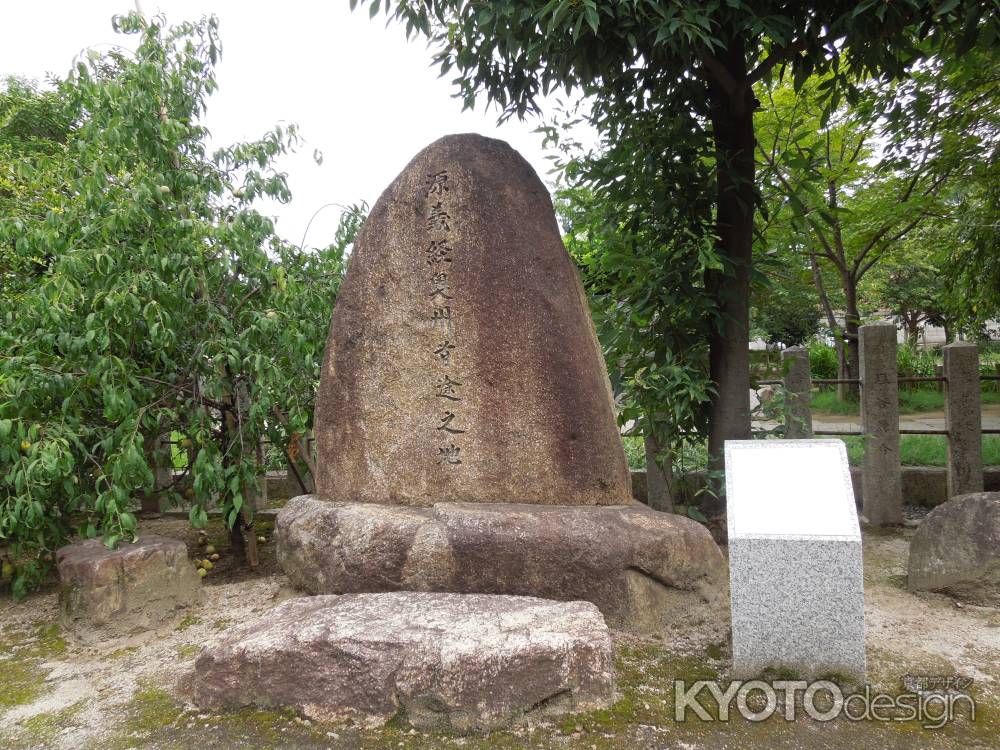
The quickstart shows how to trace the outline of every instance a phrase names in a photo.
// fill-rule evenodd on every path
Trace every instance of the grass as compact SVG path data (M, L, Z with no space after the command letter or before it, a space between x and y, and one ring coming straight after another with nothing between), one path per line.
M907 414L944 410L944 395L936 389L923 388L912 390L903 388L899 392L900 413ZM836 390L824 388L814 392L811 403L814 411L829 414L847 416L859 414L859 403L853 399L838 400ZM1000 404L1000 392L992 385L983 388L982 397L982 404Z
M902 435L900 448L901 452L901 464L909 466L932 466L943 467L947 465L947 443L944 435ZM683 472L702 470L707 467L707 451L703 444L686 446L677 468ZM645 456L641 437L634 436L623 437L627 459L631 469L645 469ZM982 435L983 465L988 466L1000 466L1000 436L994 435ZM848 451L849 460L852 465L860 465L863 457L864 445L862 436L842 436Z
M902 435L900 446L902 464L912 466L937 466L942 467L947 465L947 442L944 435ZM983 454L983 464L987 466L1000 465L1000 436L985 434L982 438ZM850 463L854 465L861 465L864 449L863 438L859 436L844 436L843 439L847 447Z

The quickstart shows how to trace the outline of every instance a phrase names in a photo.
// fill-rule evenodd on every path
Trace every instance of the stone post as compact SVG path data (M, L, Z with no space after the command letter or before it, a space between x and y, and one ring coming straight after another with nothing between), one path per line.
M163 504L162 491L171 485L173 479L172 464L172 446L169 433L155 437L153 441L149 456L154 468L154 486L151 492L143 495L140 500L140 515L145 518L159 517Z
M785 439L811 438L813 433L811 413L811 379L808 350L801 346L791 346L781 352L781 358L785 366L784 385L785 399L784 403Z
M865 446L862 477L863 515L869 523L878 526L902 524L902 502L896 347L896 326L887 322L860 326L859 332L861 396L861 415Z
M983 491L981 397L978 350L977 345L964 341L946 345L943 349L944 372L946 377L945 400L945 422L948 433L948 464L947 477L948 497Z
M666 512L673 512L674 507L672 489L672 470L671 459L669 451L662 451L653 434L648 434L644 438L646 466L647 505L655 510Z

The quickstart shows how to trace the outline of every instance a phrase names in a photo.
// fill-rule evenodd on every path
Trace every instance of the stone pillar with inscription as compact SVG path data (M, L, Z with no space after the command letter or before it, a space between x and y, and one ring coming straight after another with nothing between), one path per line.
M948 434L948 465L947 476L948 498L983 491L981 394L978 349L974 343L962 341L943 346L944 374L946 378L945 397L945 421Z
M781 359L787 369L783 378L785 398L784 407L785 433L784 437L788 439L798 439L811 438L813 433L811 410L811 379L808 349L801 346L792 346L781 351Z
M897 368L896 353L896 326L890 322L862 325L859 331L861 397L861 416L864 441L864 456L862 477L863 514L869 523L878 526L902 524L902 501Z
M714 609L725 596L725 565L706 528L688 519L631 504L629 471L617 425L613 395L579 275L562 242L549 193L530 165L505 142L467 134L443 137L417 154L377 201L357 237L345 281L336 300L317 398L315 419L317 477L316 494L293 499L277 516L278 560L297 586L318 593L408 589L528 595L594 601L611 623L660 631L695 609Z

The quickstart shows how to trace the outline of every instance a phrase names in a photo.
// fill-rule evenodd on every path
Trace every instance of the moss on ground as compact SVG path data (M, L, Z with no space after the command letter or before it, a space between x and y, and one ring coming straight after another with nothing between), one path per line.
M188 660L193 659L198 656L201 651L201 646L194 644L181 644L176 647L177 655L184 660Z
M325 748L330 746L330 738L324 729L303 720L288 710L273 711L248 708L231 711L206 713L187 710L183 702L171 693L148 682L139 685L132 698L123 708L124 722L117 733L101 741L100 747L115 750L136 747L168 749L253 747L258 748Z
M49 671L41 665L43 661L61 656L66 651L66 643L61 634L61 629L57 623L43 623L28 631L6 627L0 637L0 710L30 703L42 695L45 678Z
M58 711L36 714L19 722L15 728L6 732L0 732L0 746L7 750L29 750L51 747L61 732L78 722L77 716L86 704L87 700L82 700Z
M118 659L122 659L139 650L138 646L131 646L118 649L108 654L107 658L113 660Z
M47 671L37 667L34 660L26 659L17 653L6 659L0 660L0 705L0 710L30 703L37 699L42 693L42 689Z
M237 747L272 748L309 748L348 747L363 750L419 750L460 747L464 750L514 750L518 748L601 750L634 750L656 747L727 748L758 747L781 748L836 748L860 746L872 749L907 748L993 747L1000 732L1000 694L972 691L977 700L976 722L969 721L963 706L956 721L933 732L915 722L853 722L842 718L823 726L804 717L788 723L779 711L762 722L747 721L733 709L728 722L704 721L689 711L685 722L675 721L674 681L719 680L724 690L728 679L721 671L727 658L725 644L710 645L703 653L676 653L659 643L632 640L617 645L615 659L618 698L610 708L549 719L532 717L506 730L464 736L414 730L402 715L378 729L363 729L347 724L328 724L306 721L291 711L248 708L230 711L208 712L190 710L176 694L150 681L141 683L128 703L121 708L116 725L92 747L113 750L140 747L164 750L197 747L201 750ZM0 733L0 746L14 750L31 747L48 747L61 730L74 724L82 702L60 712L36 715L19 723L14 732ZM870 653L872 684L878 689L893 693L902 692L902 672L941 675L955 674L945 658L901 665L897 654L886 652ZM30 633L4 633L4 645L14 643L14 655L34 654L60 646ZM705 692L700 702L715 717L715 703ZM794 679L796 674L777 672L761 676L768 679ZM45 673L36 673L27 682L39 689ZM0 670L0 681L9 682L10 670Z
M201 621L199 617L189 613L182 618L175 628L176 632L182 632L192 626L200 623Z

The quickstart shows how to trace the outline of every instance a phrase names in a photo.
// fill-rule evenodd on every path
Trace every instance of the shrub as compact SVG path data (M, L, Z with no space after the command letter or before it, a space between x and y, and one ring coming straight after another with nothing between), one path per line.
M811 378L816 379L833 379L838 377L839 368L837 354L835 348L814 340L808 344Z

